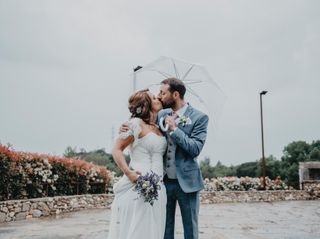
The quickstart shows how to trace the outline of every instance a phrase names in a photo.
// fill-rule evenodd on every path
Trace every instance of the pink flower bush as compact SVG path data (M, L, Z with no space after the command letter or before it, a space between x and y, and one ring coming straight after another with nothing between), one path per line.
M77 158L69 158L44 154L40 154L24 152L18 152L7 146L0 144L0 200L11 199L29 198L38 197L60 195L66 195L86 193L93 193L104 192L111 182L113 175L106 167L96 165Z

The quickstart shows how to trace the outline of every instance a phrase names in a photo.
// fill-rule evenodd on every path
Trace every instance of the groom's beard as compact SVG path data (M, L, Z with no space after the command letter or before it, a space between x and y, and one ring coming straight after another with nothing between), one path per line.
M173 100L170 101L165 103L163 102L162 101L162 105L164 109L173 108L175 104L175 101Z

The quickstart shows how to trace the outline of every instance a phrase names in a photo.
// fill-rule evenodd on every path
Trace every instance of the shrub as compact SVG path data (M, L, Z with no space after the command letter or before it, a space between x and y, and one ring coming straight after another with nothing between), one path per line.
M33 198L48 196L81 194L88 193L102 193L106 191L112 179L112 173L103 166L98 166L80 159L55 156L14 151L12 148L0 144L0 200L14 199Z

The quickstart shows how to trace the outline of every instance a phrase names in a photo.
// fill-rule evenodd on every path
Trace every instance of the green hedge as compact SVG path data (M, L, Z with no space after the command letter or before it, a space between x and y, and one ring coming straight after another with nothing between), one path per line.
M98 166L80 159L74 158L69 158L40 154L18 152L6 146L0 144L0 200L35 198L50 196L66 195L105 193L110 184L112 177L112 173L103 166Z

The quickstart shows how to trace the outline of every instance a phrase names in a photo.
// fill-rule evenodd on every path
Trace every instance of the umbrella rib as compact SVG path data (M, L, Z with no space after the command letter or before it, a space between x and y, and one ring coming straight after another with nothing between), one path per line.
M163 76L167 78L171 77L171 75L165 72L159 71L160 70L151 69L151 71L153 71L157 72Z
M196 97L200 100L200 102L204 103L203 99L193 90L188 86L186 86L186 87L190 93Z
M172 62L174 66L175 73L177 78L180 79L180 77L175 63L172 58Z
M203 81L196 81L188 80L183 81L185 82L185 83L190 85L191 84L203 83Z
M151 84L146 87L148 88L152 86L156 86L161 84L159 83L154 83L156 84Z
M188 70L182 78L183 81L191 71L193 69L194 65L194 63Z

